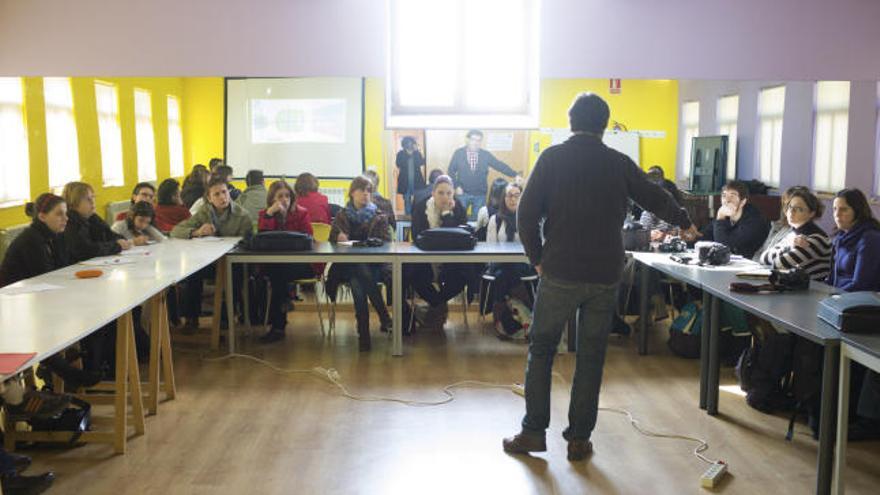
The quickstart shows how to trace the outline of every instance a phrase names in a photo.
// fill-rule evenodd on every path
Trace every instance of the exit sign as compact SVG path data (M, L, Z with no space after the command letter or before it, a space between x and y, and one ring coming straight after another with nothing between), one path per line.
M621 92L621 80L619 79L609 79L609 92L612 94L620 94Z

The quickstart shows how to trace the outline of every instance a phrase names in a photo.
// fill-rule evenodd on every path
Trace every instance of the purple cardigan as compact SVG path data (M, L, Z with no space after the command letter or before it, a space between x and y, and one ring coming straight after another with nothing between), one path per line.
M848 231L837 233L833 240L833 265L828 281L834 287L847 291L880 291L880 230L869 222L861 222Z

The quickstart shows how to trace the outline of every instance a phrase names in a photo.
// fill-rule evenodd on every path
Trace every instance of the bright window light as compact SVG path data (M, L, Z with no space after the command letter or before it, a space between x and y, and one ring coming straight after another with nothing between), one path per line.
M29 186L29 169L28 142L24 117L24 91L22 78L16 77L0 77L0 151L0 205L8 206L26 201L30 197Z
M689 101L682 104L681 119L681 131L682 139L680 148L682 151L680 162L680 168L681 172L678 176L682 179L688 179L690 175L691 154L693 137L699 137L699 121L700 105L698 101Z
M850 95L850 83L846 81L820 81L816 83L815 102L813 170L813 186L817 191L826 192L834 192L844 189L846 169L849 99Z
M140 89L135 89L134 93L135 107L135 116L138 181L155 181L157 177L156 172L156 163L154 133L152 120L151 97L150 92Z
M182 177L184 174L184 159L182 129L181 123L180 106L178 98L172 94L167 97L167 115L168 121L170 173L171 177Z
M778 187L780 182L782 129L785 104L785 85L761 90L758 101L758 116L759 122L757 135L758 147L759 179L769 186Z
M728 154L726 179L731 180L736 178L737 131L739 95L731 95L719 98L717 102L717 109L716 113L718 134L728 136Z
M95 88L102 166L102 179L105 187L122 186L124 182L121 130L120 125L118 87L112 84L101 82L95 82Z
M59 189L69 182L80 180L79 155L72 89L70 79L62 77L47 77L43 79L46 121L46 132L49 166L49 184L52 189Z
M539 0L388 0L389 27L388 40L389 65L386 81L386 126L394 128L406 127L437 128L537 128L539 94L538 65Z

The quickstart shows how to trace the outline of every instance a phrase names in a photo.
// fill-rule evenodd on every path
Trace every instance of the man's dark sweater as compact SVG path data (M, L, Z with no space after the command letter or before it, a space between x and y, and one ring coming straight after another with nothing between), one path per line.
M478 150L478 160L475 168L471 169L467 159L467 147L461 147L454 152L448 168L448 174L452 179L456 187L461 187L466 194L485 195L488 189L487 179L490 167L509 177L514 177L519 174L503 162L499 160L491 153L482 149Z
M692 224L685 210L679 206L668 192L654 183L630 158L604 145L599 137L587 134L576 134L563 143L549 148L541 154L529 178L518 208L518 230L527 255L533 265L541 265L544 274L556 278L576 282L610 284L620 280L624 257L621 231L630 198L665 221L688 229ZM543 218L544 241L542 245L540 223Z
M746 202L741 218L734 224L728 218L712 221L711 228L704 231L704 240L713 240L729 247L732 253L751 259L767 238L770 228L769 222L754 205Z

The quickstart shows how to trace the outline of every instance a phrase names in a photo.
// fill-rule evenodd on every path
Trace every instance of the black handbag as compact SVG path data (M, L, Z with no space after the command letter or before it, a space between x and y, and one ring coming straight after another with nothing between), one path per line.
M70 446L75 444L83 433L91 429L91 416L90 411L91 407L90 403L78 398L71 396L70 403L76 406L67 408L57 415L49 418L40 418L34 417L28 421L34 431L63 432L71 432L73 433L69 441Z
M622 229L623 248L627 251L650 251L650 233L641 223L633 221L626 221Z
M477 240L476 236L469 230L461 227L440 227L423 230L417 237L415 244L418 248L427 251L443 251L472 250L476 247Z
M245 249L253 251L307 251L312 249L312 244L313 240L310 235L302 232L288 231L264 231L243 239L241 243Z

